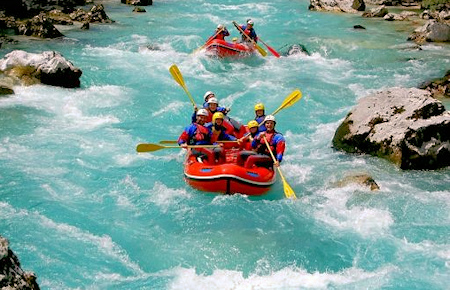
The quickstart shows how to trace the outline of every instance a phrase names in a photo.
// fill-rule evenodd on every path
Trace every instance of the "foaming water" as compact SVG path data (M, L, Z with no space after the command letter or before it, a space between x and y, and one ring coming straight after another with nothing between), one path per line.
M159 1L146 8L147 13L131 13L132 7L111 1L103 1L109 16L117 22L110 24L93 24L88 32L75 27L64 27L65 38L60 40L24 42L3 48L3 54L18 48L33 52L56 49L83 71L80 89L68 89L46 86L14 87L15 94L0 99L0 233L8 238L24 269L34 271L42 288L57 289L182 289L305 289L358 289L363 288L444 289L449 278L449 170L427 171L402 171L386 161L374 157L345 154L334 150L330 144L336 129L359 98L377 90L394 86L414 87L426 80L442 76L449 67L450 47L438 44L426 44L419 50L406 41L407 34L395 24L348 14L319 13L306 10L310 2L278 0L274 2L198 1L191 2ZM295 201L284 199L282 183L278 181L267 194L259 197L218 195L196 191L185 184L182 172L184 152L178 148L137 155L134 147L139 143L157 143L161 140L176 140L191 118L193 107L185 92L173 79L168 70L173 63L178 64L188 90L199 106L206 90L214 90L222 106L231 107L231 116L245 123L252 119L254 103L263 102L267 113L273 112L294 89L299 88L304 95L299 102L277 114L277 129L286 136L287 148L281 170L299 198ZM243 59L215 59L198 50L219 23L226 24L232 36L239 36L230 21L242 22L251 17L261 38L276 50L294 44L303 44L310 53L280 57L254 55ZM336 186L346 176L363 173L372 176L381 189L375 192L356 184ZM352 28L356 23L365 26L367 31L357 31Z

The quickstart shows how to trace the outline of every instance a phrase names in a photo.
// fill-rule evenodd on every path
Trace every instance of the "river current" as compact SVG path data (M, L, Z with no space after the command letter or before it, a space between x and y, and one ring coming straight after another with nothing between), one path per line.
M309 0L241 1L156 1L142 13L131 13L133 8L117 1L102 1L107 13L115 22L111 24L94 24L85 32L76 25L59 27L66 37L56 40L23 39L19 44L3 46L0 57L15 49L38 53L48 50L58 51L83 71L80 88L70 89L41 85L14 87L15 94L0 100L0 234L8 238L24 269L35 272L43 289L446 289L450 278L450 169L431 171L402 171L387 161L374 157L348 154L334 150L331 145L335 130L359 99L377 90L393 87L415 87L425 81L443 76L450 66L450 46L433 43L423 45L421 51L405 39L413 29L406 23L364 18L358 15L313 12L308 10ZM263 101L268 111L274 111L293 90L300 89L304 96L299 102L277 114L277 128L286 138L287 148L281 169L298 197L296 201L284 199L282 183L278 181L268 194L258 197L204 193L187 186L183 179L184 152L179 149L166 149L146 154L136 154L137 143L157 143L161 140L176 140L190 120L192 106L185 92L174 80L167 69L177 63L189 91L199 105L206 90L214 91L223 106L231 107L230 116L245 123L253 118L253 105ZM310 53L278 58L255 56L243 59L214 59L193 51L202 45L219 23L226 25L233 37L238 35L231 22L242 23L252 17L259 37L276 50L294 44L303 44ZM361 173L372 175L381 189L375 192L357 185L335 187L335 183L348 175ZM353 25L363 25L366 30L354 30Z

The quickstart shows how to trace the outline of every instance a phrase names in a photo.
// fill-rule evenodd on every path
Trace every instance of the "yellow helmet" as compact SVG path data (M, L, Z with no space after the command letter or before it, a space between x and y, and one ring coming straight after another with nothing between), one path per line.
M259 124L258 123L256 120L253 120L249 121L247 125L248 129L255 128L253 127L258 127Z
M264 110L265 108L263 104L261 103L259 103L255 105L254 109L255 111L260 110Z
M215 125L216 119L222 119L223 121L224 117L224 114L221 112L216 112L213 114L212 121Z

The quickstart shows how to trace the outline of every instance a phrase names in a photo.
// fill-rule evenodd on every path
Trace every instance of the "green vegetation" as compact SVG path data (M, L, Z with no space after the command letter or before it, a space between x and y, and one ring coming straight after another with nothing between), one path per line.
M445 4L449 4L449 0L423 0L421 3L421 7L424 9L436 10L438 7L439 6L444 6Z

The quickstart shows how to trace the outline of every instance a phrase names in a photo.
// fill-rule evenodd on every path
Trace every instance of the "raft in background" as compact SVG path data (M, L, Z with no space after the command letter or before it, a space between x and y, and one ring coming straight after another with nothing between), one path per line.
M252 46L249 46L243 43L231 43L224 40L218 39L214 39L210 41L205 45L206 54L211 56L215 56L223 58L228 57L246 57L254 54L255 50Z

